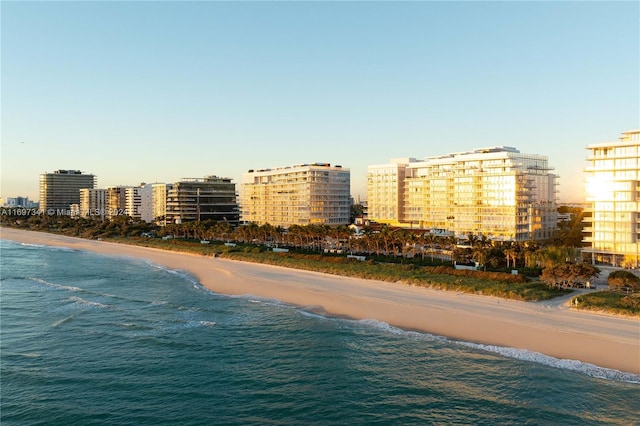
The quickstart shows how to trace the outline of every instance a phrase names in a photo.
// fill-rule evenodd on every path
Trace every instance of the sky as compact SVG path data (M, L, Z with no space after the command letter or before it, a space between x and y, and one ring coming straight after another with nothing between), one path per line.
M546 155L559 177L559 201L582 202L588 144L618 140L621 132L640 128L640 2L456 2L152 2L32 2L1 1L1 87L1 197L27 196L37 201L39 174L60 169L77 169L98 176L98 187L181 180L212 175L232 178L239 185L246 170L319 162L337 164L350 169L352 196L366 198L366 166L387 163L393 157L421 158L491 146L512 146L525 153Z

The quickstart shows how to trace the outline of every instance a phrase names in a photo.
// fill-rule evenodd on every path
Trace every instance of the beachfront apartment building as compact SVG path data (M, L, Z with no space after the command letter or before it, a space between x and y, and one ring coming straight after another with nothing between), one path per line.
M151 222L154 220L153 189L152 185L143 183L135 187L127 187L125 190L125 210L127 215L135 219L139 219L146 222Z
M583 248L583 253L590 255L592 263L603 263L616 266L640 268L640 130L623 132L618 141L587 145L589 152L587 159L589 165L585 168L587 200L590 206L586 211L583 243L588 246Z
M401 226L401 221L403 217L404 205L404 182L406 174L406 169L409 164L417 162L416 158L400 158L396 159L391 159L388 164L372 165L368 166L367 171L367 184L368 218L375 217L377 222L382 223L389 224L393 226Z
M492 240L511 241L543 240L551 237L557 226L557 176L552 173L546 156L520 153L517 149L510 147L491 147L427 158L422 161L407 161L404 165L404 178L398 191L403 194L402 203L398 202L399 225L403 227L423 229L464 238L469 234L482 235ZM389 221L389 217L376 215L381 209L374 204L380 201L369 199L369 219L382 222ZM376 166L368 166L368 177L375 176Z
M47 214L52 215L68 215L72 204L80 205L80 189L95 188L96 184L96 175L83 173L79 170L65 170L61 169L50 173L41 173L39 181L39 189L40 203L39 207Z
M126 197L127 189L131 186L114 186L106 188L105 200L106 214L106 218L111 218L122 215L128 215L126 208Z
M350 170L339 165L332 166L328 163L314 163L249 171L243 175L241 190L241 218L243 222L252 222L260 225L265 224L287 228L293 225L301 225L320 224L334 226L350 224Z
M228 222L233 225L237 225L239 221L239 210L237 200L236 186L231 179L214 176L208 176L204 178L186 178L171 185L167 192L165 216L166 223L181 223L191 221L204 221L208 220Z
M168 191L173 188L173 184L161 183L152 184L153 192L153 218L158 225L166 225L166 215L167 201Z
M97 188L84 188L79 191L80 195L79 212L79 216L87 218L98 218L103 219L106 215L106 190Z

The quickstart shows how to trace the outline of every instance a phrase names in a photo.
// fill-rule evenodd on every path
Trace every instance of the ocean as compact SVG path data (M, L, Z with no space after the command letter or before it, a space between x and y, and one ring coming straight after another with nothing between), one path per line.
M286 304L250 296L235 297L211 293L186 273L166 269L141 260L110 257L70 249L21 244L2 240L0 244L0 424L4 425L242 425L472 424L565 425L638 424L640 420L640 376L508 348L495 348L421 333L404 331L374 320L358 321L324 317Z

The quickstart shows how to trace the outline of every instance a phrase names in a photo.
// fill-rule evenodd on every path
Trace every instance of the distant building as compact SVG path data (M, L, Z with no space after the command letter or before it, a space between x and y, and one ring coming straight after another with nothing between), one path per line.
M80 199L79 189L94 188L96 183L96 177L91 174L85 174L78 170L57 170L52 173L44 173L40 175L40 208L47 214L67 214L72 204L80 204Z
M127 209L127 190L131 186L114 186L106 188L105 196L106 214L106 218L112 218L123 215L130 215Z
M239 220L239 211L237 201L237 194L235 184L228 178L223 178L215 176L208 176L204 178L184 179L173 184L167 194L165 219L167 224L172 223L181 223L189 221L225 221L236 226Z
M104 189L84 189L80 190L80 201L77 211L79 216L84 217L89 217L112 218L118 216L128 216L148 222L153 221L153 190L152 186L143 183L139 186L115 186Z
M350 170L339 166L332 166L327 163L315 163L259 170L250 170L243 175L241 194L242 221L286 227L297 225L322 224L333 226L350 224Z
M589 166L585 169L587 197L590 206L585 212L585 235L583 242L590 246L583 249L583 253L590 253L593 264L598 262L619 266L638 268L640 251L639 245L640 235L640 130L623 132L619 141L588 145L589 155L587 159Z
M133 187L129 187L125 189L125 209L128 216L147 222L151 222L154 220L153 187L149 184L141 183L139 186Z
M155 222L159 225L166 225L167 198L169 190L173 188L173 184L160 183L152 184L153 192L153 217Z
M17 197L9 197L4 199L0 199L0 204L2 207L19 208L36 208L38 205L38 203L29 200L28 197L23 197L19 196Z
M104 219L106 215L106 190L94 188L92 189L86 188L80 190L79 216L87 218L97 218Z
M368 218L373 221L393 223L395 213L391 205L395 196L394 175L398 177L397 223L401 226L423 229L429 229L463 238L469 234L482 235L494 240L509 241L543 240L551 237L557 226L556 191L557 176L551 172L546 156L520 153L517 149L509 147L492 147L428 158L423 161L413 161L397 162L397 172L389 168L388 178L380 183L388 186L388 197L368 197ZM378 175L377 166L369 166L368 194L386 193L375 188Z

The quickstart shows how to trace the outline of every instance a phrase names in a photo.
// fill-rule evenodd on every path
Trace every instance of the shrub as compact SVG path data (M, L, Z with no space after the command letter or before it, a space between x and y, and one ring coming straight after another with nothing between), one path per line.
M610 288L615 289L620 289L626 287L630 287L634 291L640 290L640 277L637 276L627 271L619 270L620 271L615 271L609 274L608 279L608 284Z
M620 299L620 302L619 302L622 307L633 309L640 309L640 294L633 294L635 295L626 296Z

